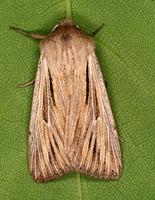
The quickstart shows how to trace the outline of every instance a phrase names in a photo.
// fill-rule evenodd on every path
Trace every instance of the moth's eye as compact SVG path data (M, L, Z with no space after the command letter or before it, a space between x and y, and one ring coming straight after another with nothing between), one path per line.
M53 29L51 30L53 31L60 25L55 25Z
M78 25L74 25L78 28L79 30L79 26Z

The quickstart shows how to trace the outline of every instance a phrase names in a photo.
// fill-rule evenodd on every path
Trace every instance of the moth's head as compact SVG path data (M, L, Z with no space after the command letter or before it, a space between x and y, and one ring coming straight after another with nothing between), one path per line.
M74 32L79 33L77 32L81 33L82 33L82 32L76 24L70 19L65 19L61 21L60 22L60 23L56 25L53 29L51 33L57 33L68 32L72 32L70 33Z

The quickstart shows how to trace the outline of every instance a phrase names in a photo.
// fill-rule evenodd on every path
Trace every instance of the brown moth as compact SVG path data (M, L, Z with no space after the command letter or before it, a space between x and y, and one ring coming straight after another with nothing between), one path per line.
M41 48L41 53L35 83L30 124L29 131L30 131L29 140L29 169L35 181L45 181L57 178L69 172L74 171L97 178L104 179L115 179L119 177L122 169L121 154L119 140L114 120L108 98L105 86L100 67L95 54L95 47L93 38L87 35L83 32L70 20L66 19L54 28L50 34L46 36L35 34L30 34L31 37L42 39L40 44Z

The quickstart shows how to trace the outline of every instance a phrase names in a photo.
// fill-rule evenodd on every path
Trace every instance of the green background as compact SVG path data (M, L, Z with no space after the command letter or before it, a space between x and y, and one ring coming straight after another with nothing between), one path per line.
M72 0L72 7L73 19L81 28L87 32L92 32L103 23L105 24L104 28L95 36L96 46L96 52L101 65L104 77L107 83L107 89L120 136L124 141L121 145L123 157L123 174L119 181L102 181L83 176L78 177L77 174L73 173L58 180L47 183L35 183L31 178L28 171L27 149L28 133L28 128L33 90L33 86L22 89L17 88L18 84L33 79L36 73L39 56L39 42L35 40L26 38L21 35L9 30L10 25L19 27L29 31L47 34L53 27L57 23L66 16L65 5L67 1L51 0L0 0L0 200L56 200L60 199L67 200L119 200L123 199L130 200L150 200L155 199L155 1L149 0Z

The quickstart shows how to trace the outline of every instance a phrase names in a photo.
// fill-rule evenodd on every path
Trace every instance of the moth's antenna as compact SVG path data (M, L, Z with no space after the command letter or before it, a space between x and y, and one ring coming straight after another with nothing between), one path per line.
M66 0L66 18L68 19L72 19L72 11L71 0Z
M89 33L90 36L95 37L96 35L97 34L102 30L105 25L104 22L103 24L96 29L96 30L91 33Z

